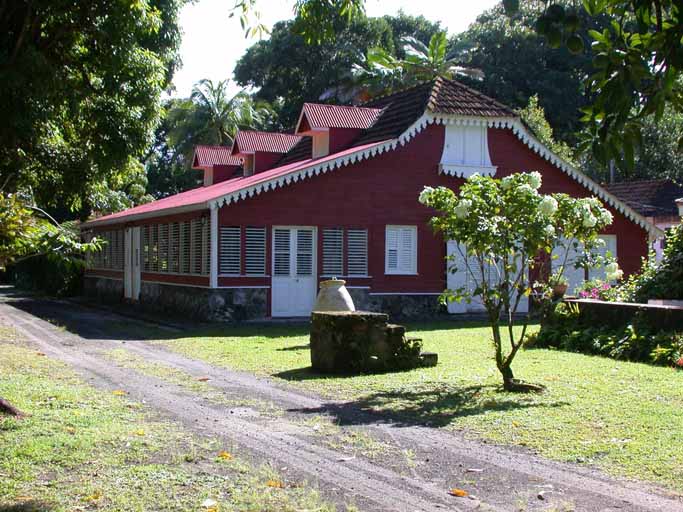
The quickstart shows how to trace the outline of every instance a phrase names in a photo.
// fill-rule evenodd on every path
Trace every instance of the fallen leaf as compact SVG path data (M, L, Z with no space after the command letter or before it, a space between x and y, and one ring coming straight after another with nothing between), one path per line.
M466 472L475 473L481 473L485 470L478 468L468 468L467 467Z
M285 486L283 482L279 480L271 480L273 479L266 481L266 485L269 487L278 488L284 488Z
M205 382L209 380L211 380L207 377L199 377L197 380L201 382Z
M76 430L74 427L67 427L66 430L68 433L73 434L77 431Z
M91 495L85 498L85 501L92 502L100 500L102 497L102 492L98 490L99 491L96 491Z
M36 352L36 355L41 356L46 356L46 354L42 352Z
M123 396L127 395L127 392L122 390L115 390L111 393L117 396Z
M145 435L145 431L142 429L138 429L140 430L135 431L135 435L139 436L143 436Z
M464 497L468 496L469 493L467 491L457 488L453 488L448 491L450 495L458 497Z
M516 421L512 421L512 426L515 427L519 427L521 424L520 423Z
M201 506L211 512L216 512L218 509L218 504L216 500L210 499L205 499L201 504Z
M217 457L224 460L231 460L235 457L232 454L226 451L220 451L219 453L218 451Z

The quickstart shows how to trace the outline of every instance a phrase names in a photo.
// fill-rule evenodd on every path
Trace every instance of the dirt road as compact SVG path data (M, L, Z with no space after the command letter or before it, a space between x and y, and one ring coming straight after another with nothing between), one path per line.
M179 422L202 435L226 440L259 461L269 461L292 480L303 479L318 485L324 496L341 505L350 503L369 511L517 510L638 511L683 512L683 500L642 484L620 481L583 467L552 462L520 450L497 447L464 439L459 435L423 426L396 424L342 402L331 402L272 381L241 372L228 371L166 350L161 344L134 338L120 326L136 322L110 313L77 306L70 303L23 297L6 288L0 290L0 317L40 351L69 364L95 385L104 389L124 389L152 411ZM213 393L203 393L172 379L160 378L138 368L112 362L111 351L128 353L132 359L169 368L191 381L205 381ZM464 488L471 494L463 498L450 496L447 491L453 487Z

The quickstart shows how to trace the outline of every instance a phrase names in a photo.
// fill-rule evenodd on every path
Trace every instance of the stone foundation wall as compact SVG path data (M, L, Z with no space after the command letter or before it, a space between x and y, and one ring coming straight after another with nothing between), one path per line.
M440 304L438 295L371 295L367 289L352 288L348 290L353 299L356 309L360 311L380 312L388 314L391 320L414 320L453 317L447 313L446 308Z
M238 322L246 320L266 318L269 314L267 307L267 288L212 289L196 287L171 285L143 281L141 284L140 299L137 305L141 310L171 316L183 315L185 319L192 321ZM103 303L114 304L123 302L123 281L90 276L86 276L84 290L86 296Z
M99 302L111 304L119 303L122 301L124 293L124 284L122 279L116 279L85 275L84 277L83 292L85 296L93 299Z

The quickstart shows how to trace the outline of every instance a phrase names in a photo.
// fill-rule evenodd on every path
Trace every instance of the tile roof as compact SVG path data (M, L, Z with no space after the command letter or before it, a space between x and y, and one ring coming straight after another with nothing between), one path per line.
M683 195L683 187L668 179L650 180L623 182L605 185L604 188L624 202L640 214L646 217L678 215L678 209L675 200Z
M231 155L231 147L225 146L218 146L198 145L195 146L192 167L195 168L201 168L216 165L231 165L240 166L242 163L240 158Z
M162 212L172 209L186 211L208 209L208 202L222 197L229 194L242 191L250 187L312 167L334 161L340 158L381 145L387 141L382 141L377 143L354 147L321 158L299 161L284 165L246 177L242 176L212 185L194 189L122 211L85 222L84 227L95 227L99 224L122 220L128 217L145 217L149 218L159 215L170 214Z
M232 150L233 155L237 152L253 152L257 151L261 152L286 153L296 145L301 140L301 136L283 133L256 131L244 131L240 130L236 135Z
M302 110L302 119L304 115L308 123L311 128L344 128L367 129L375 122L381 112L381 109L352 106L345 106L324 104L304 103Z
M450 80L439 77L432 82L433 86L427 107L431 112L457 115L487 117L518 117L512 109L474 89L454 80Z
M113 221L130 216L152 217L170 209L197 210L207 208L208 202L293 173L382 145L400 136L426 112L483 117L518 117L512 110L480 93L455 81L438 78L401 91L377 98L363 105L362 109L350 107L352 112L367 112L368 116L364 122L369 123L369 113L374 112L375 118L348 149L317 159L311 159L311 138L288 134L253 131L239 131L231 151L258 151L284 153L275 168L246 177L233 178L217 184L192 190L91 221L86 225L96 225L101 222ZM326 111L313 108L318 113ZM359 122L361 118L350 116ZM343 123L340 116L338 124Z

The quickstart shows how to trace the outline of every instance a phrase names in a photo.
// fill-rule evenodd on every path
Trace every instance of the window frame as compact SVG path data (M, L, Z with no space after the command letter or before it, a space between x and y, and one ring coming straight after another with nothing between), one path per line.
M385 275L418 275L417 271L418 267L417 246L418 246L418 231L416 225L385 225L385 245L384 249L385 271ZM410 230L412 233L412 247L410 265L410 270L401 270L401 262L400 233L404 230ZM399 234L397 252L397 262L396 269L389 268L389 236L390 230L398 230Z

